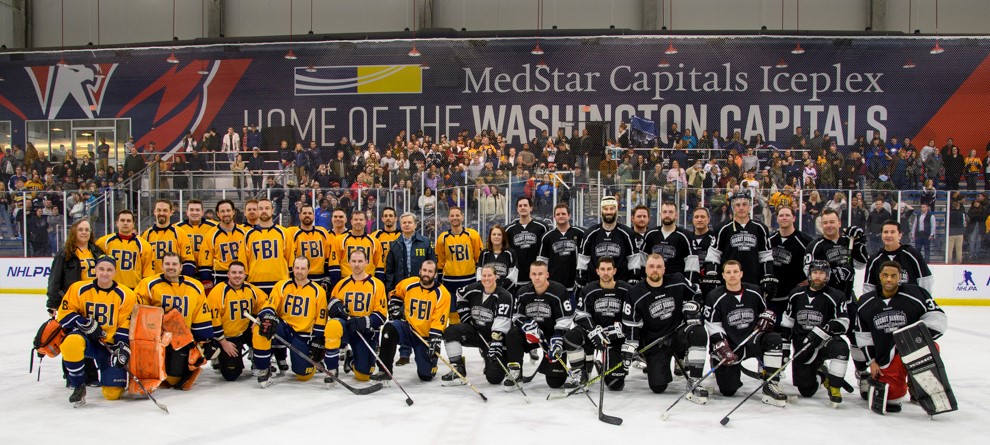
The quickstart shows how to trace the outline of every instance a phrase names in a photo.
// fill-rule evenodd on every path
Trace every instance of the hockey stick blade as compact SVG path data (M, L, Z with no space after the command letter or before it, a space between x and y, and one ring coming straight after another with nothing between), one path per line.
M359 338L372 354L377 362L387 374L396 385L403 393L406 397L405 403L409 406L412 406L414 402L413 401L408 393L394 377L391 372L385 366L377 352L375 351L364 337L364 336L360 334L355 334Z
M599 393L598 414L599 420L605 423L618 426L622 424L623 420L619 417L608 415L603 412L604 405L605 381L603 378L600 383ZM608 355L608 348L602 350L602 360L603 366L609 362Z
M139 387L156 406L166 414L170 414L168 410L167 406L162 403L157 401L153 395L147 389L140 380L128 372L128 375L136 382Z
M618 417L612 416L603 413L599 415L599 420L605 423L618 426L623 423L623 419Z
M726 417L724 417L720 420L720 424L723 426L725 426L729 423L730 419L727 415Z

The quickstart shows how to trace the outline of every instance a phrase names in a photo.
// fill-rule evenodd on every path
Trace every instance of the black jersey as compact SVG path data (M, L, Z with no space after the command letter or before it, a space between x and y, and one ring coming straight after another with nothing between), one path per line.
M701 270L702 274L707 261L707 254L709 249L714 242L714 231L709 230L700 236L692 232L692 247L698 259Z
M734 259L740 263L743 274L742 279L745 283L759 284L764 277L773 274L773 257L770 249L768 229L761 223L751 220L744 225L732 220L716 230L713 243L710 247L706 259L706 273L710 273L714 269L720 277L722 272L722 266L726 261Z
M585 232L581 229L571 226L564 233L556 228L549 230L541 239L539 254L537 258L547 263L549 270L549 279L562 284L571 291L575 287L576 275L578 263L578 251Z
M835 242L822 237L818 238L808 245L804 259L804 271L807 276L811 262L815 260L825 260L831 267L830 279L828 285L837 289L848 298L852 297L853 282L855 272L854 268L863 268L868 258L864 243L852 243L849 237L842 235Z
M456 294L457 311L462 323L470 323L479 331L492 331L506 333L511 326L511 320L513 313L513 297L506 289L496 286L494 293L486 293L483 283L478 282L459 288Z
M700 269L698 258L692 246L693 235L682 228L676 228L668 234L664 232L662 226L649 231L646 235L642 252L647 256L656 253L661 255L665 261L665 274L677 273L683 274L691 283L696 283Z
M900 283L917 285L932 293L934 284L934 278L923 256L916 249L909 245L902 245L897 249L891 252L883 249L873 255L867 263L863 290L864 294L878 289L880 285L879 274L881 266L885 261L894 261L900 264L902 268Z
M770 244L773 257L773 265L775 274L778 278L779 282L777 290L777 295L771 296L770 301L787 301L788 297L797 286L807 278L805 274L803 261L807 247L812 241L808 235L796 229L790 236L783 236L778 230L770 236Z
M548 287L542 294L538 294L531 283L522 286L517 292L515 312L513 318L516 323L528 320L533 320L537 322L542 333L547 338L552 335L561 335L570 328L573 311L566 289L559 283L551 281Z
M896 295L888 299L882 297L881 291L870 292L863 295L858 302L854 329L857 345L863 349L867 362L874 360L882 367L887 367L896 352L893 336L894 331L922 320L935 340L946 331L948 324L946 315L928 292L919 286L907 284L900 286Z
M756 321L760 314L767 309L759 286L746 283L742 283L742 289L737 292L727 290L725 286L721 286L710 292L706 298L704 311L705 317L705 325L712 344L726 338L732 347L736 347L752 333Z
M647 234L651 231L649 230L641 234L630 227L634 246L636 252L644 252L644 248Z
M519 272L519 283L524 284L529 283L529 272L530 264L535 261L538 255L540 246L540 241L544 235L548 230L547 226L537 220L532 220L528 223L524 225L517 220L507 226L505 230L509 245L512 247L518 257L517 260Z
M623 314L623 323L625 327L627 341L637 344L641 341L649 342L672 332L684 321L682 310L684 301L696 300L696 288L680 273L663 275L662 284L658 287L650 286L646 280L641 281L631 288L627 294L626 305Z
M847 330L850 322L847 316L847 298L834 288L828 287L815 291L806 285L797 288L789 295L787 308L781 317L781 325L785 341L793 340L795 344L799 344L814 327L822 327L834 320L841 324L843 333Z
M613 288L603 288L599 281L595 281L578 290L576 294L576 306L574 316L575 324L586 331L590 331L596 326L608 327L622 322L623 310L627 293L631 287L627 282L615 280Z
M615 279L626 281L638 277L641 266L641 259L633 240L632 230L623 224L618 224L611 230L606 230L600 223L587 230L579 251L578 269L586 271L587 282L598 281L596 267L599 259L606 256L612 257L617 270Z
M480 280L480 270L482 266L491 265L495 270L496 274L499 278L498 285L507 289L515 285L519 278L517 254L511 248L502 251L497 254L489 250L484 250L479 257L477 264L478 270L477 278Z

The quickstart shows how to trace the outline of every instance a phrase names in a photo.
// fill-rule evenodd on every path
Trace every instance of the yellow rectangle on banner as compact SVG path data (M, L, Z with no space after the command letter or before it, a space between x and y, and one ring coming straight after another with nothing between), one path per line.
M357 94L404 93L422 93L422 68L418 65L407 65L387 66L357 66Z

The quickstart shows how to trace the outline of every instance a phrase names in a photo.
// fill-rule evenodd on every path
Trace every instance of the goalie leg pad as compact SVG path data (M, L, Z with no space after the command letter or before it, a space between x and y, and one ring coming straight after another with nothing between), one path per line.
M179 311L174 309L164 314L162 321L162 329L172 334L170 344L173 349L178 350L194 342L194 337L183 316Z
M899 357L894 357L897 364L902 366L911 382L913 391L917 397L919 403L929 415L934 415L957 410L958 406L951 387L937 346L924 323L920 321L895 331L893 334Z
M129 370L135 379L139 379L148 391L155 391L166 377L165 368L165 347L171 340L171 334L163 333L163 321L164 313L163 308L143 305L136 305L131 313L130 339L131 357L128 364ZM143 394L143 392L135 382L128 380L128 392L132 394Z
M870 378L869 380L870 386L868 401L868 405L873 412L883 415L887 413L887 404L890 386L884 382Z

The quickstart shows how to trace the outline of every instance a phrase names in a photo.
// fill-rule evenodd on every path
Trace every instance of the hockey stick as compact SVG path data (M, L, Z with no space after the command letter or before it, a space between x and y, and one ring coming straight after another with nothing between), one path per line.
M464 375L457 371L450 361L441 355L439 351L434 351L434 355L444 362L445 365L467 385L482 398L484 402L487 402L487 397L476 388ZM427 341L415 331L410 328L410 332L425 345L428 349L432 349Z
M363 342L374 357L377 362L396 385L406 396L405 402L409 406L413 405L413 401L407 392L395 378L382 361L379 356L364 337L364 336L359 333L354 334Z
M770 375L755 389L751 392L720 420L720 424L724 426L728 424L730 420L729 416L742 406L747 401L760 390L770 381L785 369L794 359L792 358L783 363L775 372ZM812 344L807 344L791 357L797 357L806 351Z
M724 364L727 362L723 359L718 362L715 366L676 399L661 415L661 419L665 421L669 418L669 411L676 405L686 396L694 391L698 387L711 375ZM755 330L751 333L733 349L733 354L741 348L760 332L760 331Z
M600 383L600 389L598 409L598 417L600 421L618 426L622 424L623 419L615 416L606 415L603 411L605 387L605 381L603 378ZM608 364L608 348L602 348L603 359L602 357L603 363Z
M546 352L546 356L552 361L554 360L558 362L567 374L577 385L577 390L582 390L584 394L593 405L598 409L598 404L592 399L588 390L588 387L583 384L579 378L574 375L571 368L566 363L559 354L552 357L550 357L550 349L546 340L541 339L541 347L543 347ZM611 424L614 420L611 422L606 422ZM621 424L621 418L619 422Z
M762 380L762 377L760 376L759 371L754 371L749 369L745 367L741 367L742 374L755 380ZM855 392L855 388L847 381L844 379L838 382L844 391L851 394L851 393ZM823 378L827 376L827 373L824 373L819 370L815 372L818 376Z
M329 372L323 364L315 361L306 354L302 353L299 349L277 334L272 336L294 353L299 356L312 365L318 370L330 378L355 395L367 395L379 391L383 387L381 383L376 383L372 385L360 388L352 386L343 381L336 376ZM254 323L260 325L260 321L255 317L245 311L243 315Z
M517 380L513 379L509 370L499 359L493 360L502 368L505 373L506 378L519 390L524 397L527 404L531 404L531 401L528 396L523 389L521 383ZM490 345L481 334L480 332L476 332L479 338L486 348L490 349Z

